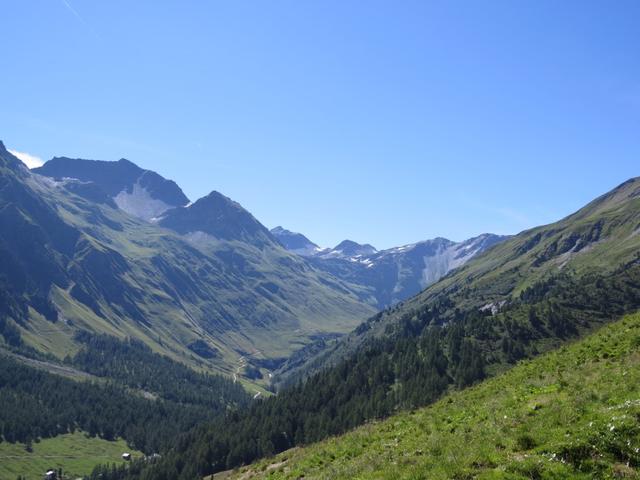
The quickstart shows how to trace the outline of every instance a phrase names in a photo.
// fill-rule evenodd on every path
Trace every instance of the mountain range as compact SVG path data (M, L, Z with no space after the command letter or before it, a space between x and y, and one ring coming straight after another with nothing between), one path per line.
M289 251L308 258L314 266L342 280L364 286L371 290L376 302L376 308L383 309L411 297L438 280L450 271L463 265L475 256L509 237L486 233L458 243L444 238L437 238L379 251L370 244L360 244L350 240L344 240L333 248L321 248L302 234L289 231L280 226L271 230L272 235Z
M313 343L344 334L376 311L407 298L504 238L487 234L459 244L440 238L384 251L346 240L332 249L321 249L304 237L279 227L270 231L238 203L215 191L192 203L177 184L128 160L106 161L57 157L30 171L1 145L3 230L0 234L0 252L5 260L0 271L7 316L2 330L18 336L22 345L61 358L79 348L74 336L83 331L137 338L159 351L187 363L268 384L268 373L291 355Z
M260 367L265 360L278 361L318 337L345 333L375 311L369 294L362 287L345 282L317 269L303 258L287 252L253 216L236 203L216 192L191 204L175 183L125 160L110 162L55 158L37 170L30 171L0 143L0 294L2 309L1 337L6 345L61 359L79 349L78 334L86 331L139 339L155 350L194 367L243 376L239 358L251 357Z

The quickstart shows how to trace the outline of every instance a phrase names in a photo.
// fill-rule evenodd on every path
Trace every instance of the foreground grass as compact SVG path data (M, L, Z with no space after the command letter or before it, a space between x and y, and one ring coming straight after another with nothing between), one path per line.
M123 452L131 452L133 457L142 456L139 452L131 451L123 440L108 441L97 438L89 438L83 433L78 432L71 434L62 435L49 439L44 439L32 445L32 452L27 452L24 444L10 444L6 442L0 443L0 480L15 480L19 474L29 480L40 480L49 468L62 468L65 475L71 478L75 478L90 474L93 469L97 464L113 463L119 464L123 462L121 456Z
M213 478L334 479L498 479L639 478L640 453L640 314L634 314L604 328L586 339L531 361L523 362L506 373L469 389L448 395L434 405L412 413L401 413L384 421L371 423L347 434L307 447L290 450L275 457L235 471L218 474Z

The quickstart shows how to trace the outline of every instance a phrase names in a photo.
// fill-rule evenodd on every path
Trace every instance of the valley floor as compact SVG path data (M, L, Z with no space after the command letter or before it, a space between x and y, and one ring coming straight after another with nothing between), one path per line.
M214 475L213 479L409 479L489 479L640 478L640 314L634 314L603 328L588 338L532 360L521 363L506 373L460 392L451 393L432 406L410 413L402 413L383 421L371 423L345 435L303 448L297 448L247 467Z
M55 469L62 468L66 478L74 479L89 474L97 464L119 464L123 462L121 455L125 452L131 453L133 458L143 456L140 452L131 451L123 440L109 441L97 438L90 438L80 431L48 439L44 439L32 445L32 452L27 451L24 444L0 442L0 480L14 480L20 475L26 480L41 480L48 469Z

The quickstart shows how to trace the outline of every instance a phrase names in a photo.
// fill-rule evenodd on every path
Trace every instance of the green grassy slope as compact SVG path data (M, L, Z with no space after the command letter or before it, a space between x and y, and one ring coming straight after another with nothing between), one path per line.
M506 373L463 391L451 393L429 407L410 413L402 413L384 421L371 423L345 435L303 448L295 449L236 471L217 474L212 478L335 479L447 479L640 478L640 314L634 314L603 328L585 339L529 361L522 362Z
M123 440L107 441L96 437L91 438L80 432L75 432L40 441L32 444L32 452L27 451L24 444L12 444L5 442L0 443L0 479L15 480L19 474L26 480L40 480L48 469L63 469L63 473L71 478L75 478L89 475L95 466L99 464L123 464L122 453L127 452L131 453L133 458L142 458L142 453L131 450Z

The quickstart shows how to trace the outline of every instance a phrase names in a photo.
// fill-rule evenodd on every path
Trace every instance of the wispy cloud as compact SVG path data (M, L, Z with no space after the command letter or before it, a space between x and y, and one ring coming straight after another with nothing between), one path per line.
M77 19L79 21L97 38L99 38L97 33L85 20L78 12L73 6L69 0L61 0L66 9L74 15Z
M30 169L39 167L43 165L44 161L40 158L34 155L25 152L21 152L14 150L8 149L9 152L19 159Z

